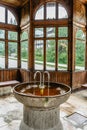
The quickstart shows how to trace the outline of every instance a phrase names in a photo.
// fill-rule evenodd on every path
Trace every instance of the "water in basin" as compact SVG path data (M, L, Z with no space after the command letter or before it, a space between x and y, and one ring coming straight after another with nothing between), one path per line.
M38 82L35 84L33 83L35 82L31 83L21 84L21 86L17 87L16 90L18 93L29 96L37 96L35 97L40 96L44 96L42 97L47 96L56 96L66 94L64 93L68 92L68 89L70 88L67 88L60 84L59 85L55 83L54 85L54 83L50 83L48 88L48 83L45 83L43 88L40 88Z
M49 95L50 96L59 95L65 93L65 90L64 90L60 88L56 88L56 89L52 87L53 88L48 89L48 87L46 86L43 88L35 87L34 84L32 88L29 88L22 91L21 89L21 92L28 95L33 94L31 95L41 96L45 96Z

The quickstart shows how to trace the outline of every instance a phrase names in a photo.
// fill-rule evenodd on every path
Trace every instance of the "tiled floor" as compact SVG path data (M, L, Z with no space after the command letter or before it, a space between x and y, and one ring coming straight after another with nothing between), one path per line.
M20 120L21 122L22 116L22 112L23 108L22 104L17 101L12 94L8 96L0 97L0 130L19 130ZM85 91L81 91L71 94L70 98L68 99L66 103L62 104L60 107L60 112L61 110L60 115L61 119L64 129L65 130L78 130L74 127L69 123L65 120L64 119L63 117L70 114L74 112L77 112L83 115L87 116L87 90L83 90ZM87 130L87 126L86 127L85 125L84 130ZM77 129L79 130L81 129Z

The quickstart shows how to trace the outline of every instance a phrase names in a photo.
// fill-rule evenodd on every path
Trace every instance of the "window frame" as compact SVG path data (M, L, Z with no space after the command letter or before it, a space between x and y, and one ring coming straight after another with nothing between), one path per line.
M25 33L26 31L27 35L28 36L28 34L27 30L23 30L25 31L21 32L21 34L20 38L21 36L20 41L20 54L21 64L21 68L26 69L28 69L28 58L27 61L27 67L23 67L22 64L22 58L21 56L22 52L21 46L22 42L24 45L24 42L27 42L28 43L28 37L26 38L25 39L21 39L24 32ZM27 52L28 54L30 53L28 52ZM28 45L29 45L30 44L28 44ZM28 49L28 48L27 47L27 49Z
M9 67L9 62L8 55L9 57L8 50L8 43L11 42L16 42L17 44L17 56L18 58L18 52L19 54L18 49L19 43L18 45L19 41L19 36L18 32L19 34L18 25L19 27L18 17L15 10L10 8L10 7L2 5L0 5L0 7L4 7L5 9L5 22L3 23L4 22L0 22L0 30L4 30L5 32L5 37L4 38L0 38L0 42L1 41L5 42L5 60L4 67L5 65L4 69L7 68L12 68L14 67ZM11 24L9 24L7 23L8 19L7 21L8 15L7 13L9 9L10 13L11 12L15 19L17 23L17 25ZM13 39L8 39L8 31L10 31L17 32L17 36L18 34L16 41L15 39L11 40ZM18 66L18 60L20 59L17 58L17 63L16 67L13 68L18 68L19 64Z
M85 69L86 55L86 35L82 29L80 28L79 27L76 31L75 36L75 71L84 71ZM85 49L84 54L84 66L82 66L83 69L80 68L82 67L80 66L77 67L77 66L76 62L77 64L76 58L76 51L77 53L76 47L77 41L82 42L78 44L84 44L85 48L84 46ZM79 30L83 32L82 33L85 35L85 39L82 39L80 35L80 37L77 37L77 33ZM80 54L81 54L81 53L80 52ZM79 70L78 68L79 67Z
M43 29L44 31L44 37L43 38L39 37L41 38L36 38L33 34L34 40L34 41L37 40L44 40L44 45L43 49L44 53L44 62L43 60L44 64L44 68L43 66L44 69L42 70L46 70L46 40L50 40L48 39L52 40L55 40L55 59L56 57L55 62L55 70L53 71L57 70L58 72L58 60L57 56L58 50L57 51L58 44L58 40L63 39L68 40L69 38L69 33L67 37L61 37L63 38L60 37L59 39L58 34L58 27L68 27L68 33L69 31L68 22L68 18L60 19L57 18L58 17L58 13L57 12L56 14L56 18L55 19L46 19L46 3L43 5L44 9L44 20L38 19L40 20L35 20L35 15L36 11L34 14L34 18L33 16L34 20L34 29L37 28L45 28ZM46 28L48 27L55 27L56 28L55 33L56 31L55 37L48 37L47 39L46 34ZM56 3L56 6L57 8L59 3L58 2L54 2ZM68 69L68 64L67 66L67 70L63 70L63 71L67 71ZM65 8L66 10L65 6L61 5ZM56 9L56 12L59 10L57 9ZM39 70L37 69L33 68L36 70ZM69 40L68 43L69 45ZM68 16L68 13L67 14ZM68 55L68 52L67 53ZM35 64L35 61L34 62Z

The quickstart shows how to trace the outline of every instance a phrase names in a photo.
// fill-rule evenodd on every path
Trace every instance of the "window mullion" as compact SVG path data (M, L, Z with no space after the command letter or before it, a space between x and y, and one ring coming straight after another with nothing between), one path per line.
M7 8L5 8L5 23L7 24L8 15L7 12Z
M46 26L44 29L44 70L46 70Z

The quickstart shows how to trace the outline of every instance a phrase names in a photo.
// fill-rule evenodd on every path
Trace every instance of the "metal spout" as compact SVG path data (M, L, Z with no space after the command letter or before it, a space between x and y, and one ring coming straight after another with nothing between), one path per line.
M41 76L41 72L40 71L36 71L34 75L34 81L36 78L38 72L40 75L40 88L41 86L41 80L42 82Z

